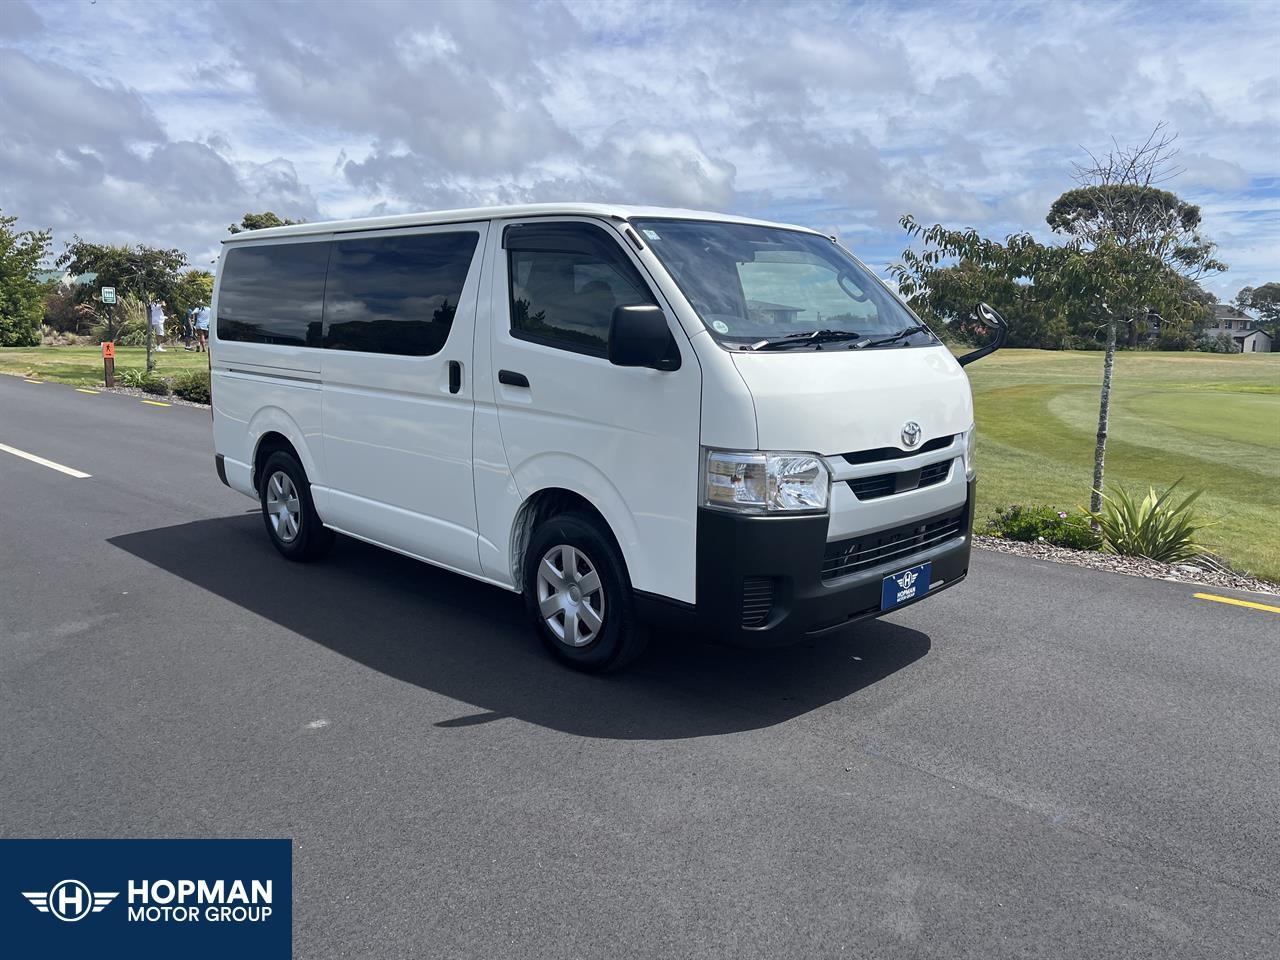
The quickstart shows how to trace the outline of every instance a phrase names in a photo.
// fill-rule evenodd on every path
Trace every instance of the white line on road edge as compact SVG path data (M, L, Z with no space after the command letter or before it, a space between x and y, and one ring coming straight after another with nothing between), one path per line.
M76 478L90 478L92 475L43 458L7 445L0 443L0 450Z

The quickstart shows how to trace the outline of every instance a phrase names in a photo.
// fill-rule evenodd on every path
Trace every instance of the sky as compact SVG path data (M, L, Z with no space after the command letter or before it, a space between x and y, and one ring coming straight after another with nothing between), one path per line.
M136 3L108 0L0 0L0 211L20 216L19 228L53 228L56 252L70 238L179 247L198 265L210 264L229 225L251 210L315 220L514 202L592 200L690 207L797 223L834 233L879 271L895 260L907 241L897 219L905 214L998 237L1026 229L1048 239L1044 216L1087 153L1142 141L1159 121L1178 134L1180 175L1167 186L1203 208L1203 229L1231 270L1204 283L1225 300L1242 287L1280 279L1280 3L876 3L460 2Z

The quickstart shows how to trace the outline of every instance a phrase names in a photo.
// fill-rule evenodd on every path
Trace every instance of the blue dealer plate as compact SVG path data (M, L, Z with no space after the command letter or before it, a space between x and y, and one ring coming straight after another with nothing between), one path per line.
M882 582L882 595L881 610L888 610L918 598L928 593L931 581L931 563L927 562L884 578Z

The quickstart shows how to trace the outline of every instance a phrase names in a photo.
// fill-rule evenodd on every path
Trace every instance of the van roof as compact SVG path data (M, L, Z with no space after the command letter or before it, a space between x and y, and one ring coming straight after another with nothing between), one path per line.
M223 239L224 244L281 237L388 229L493 219L553 216L585 216L619 220L638 218L659 218L715 221L778 227L812 233L819 233L806 227L741 217L715 212L672 208L591 203L536 203L532 204L481 207L364 218L313 222L287 226L245 231Z

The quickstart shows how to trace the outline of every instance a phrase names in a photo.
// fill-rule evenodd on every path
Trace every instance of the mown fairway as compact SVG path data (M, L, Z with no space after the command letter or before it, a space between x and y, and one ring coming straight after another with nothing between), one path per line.
M1107 467L1108 481L1144 488L1148 484L1163 486L1183 477L1186 489L1203 488L1202 511L1222 522L1205 533L1206 543L1237 567L1280 581L1280 531L1276 500L1280 490L1280 353L1230 356L1143 352L1118 355ZM978 404L979 528L997 507L1015 503L1045 503L1067 509L1088 504L1102 359L1101 353L1005 350L968 367ZM98 347L0 348L0 372L92 385L101 383L102 364ZM158 371L164 375L206 365L206 356L179 348L157 355ZM145 366L144 348L119 348L116 369Z
M103 364L100 346L73 347L0 348L0 373L19 375L36 379L50 379L82 386L101 386L103 382ZM208 362L205 352L187 351L179 344L167 346L165 352L155 354L156 372L165 377L189 369L204 369ZM118 347L116 351L116 375L129 368L146 369L146 347Z
M1203 354L1142 352L1117 355L1107 458L1107 481L1143 490L1149 484L1164 486L1182 477L1185 489L1203 488L1201 511L1222 522L1205 532L1204 541L1236 567L1280 581L1280 530L1276 502L1280 487L1280 353L1227 356ZM1015 503L1045 503L1067 509L1088 505L1102 366L1102 353L1005 350L968 367L975 395L978 430L979 528L997 507Z

